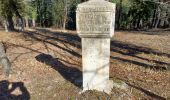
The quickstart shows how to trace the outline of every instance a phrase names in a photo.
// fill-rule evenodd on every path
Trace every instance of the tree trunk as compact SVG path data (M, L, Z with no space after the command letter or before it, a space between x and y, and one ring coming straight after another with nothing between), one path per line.
M24 31L24 25L25 27L23 19L21 17L19 20L19 29L20 31Z
M157 7L157 19L155 23L155 28L158 28L160 22L161 12L161 6L160 3ZM159 2L163 2L163 0L158 0Z
M154 5L154 11L152 21L151 28L153 28L155 24L156 19L156 15L157 9L156 5Z
M121 19L122 7L122 0L120 0L119 10L118 14L118 18L117 27L119 30L120 26Z
M21 27L21 31L25 30L24 29L24 25L25 27L24 22L24 21L18 10L16 5L14 1L12 0L12 6L15 12L16 16L18 16L20 18L21 22L21 26L19 27Z
M157 17L157 19L155 23L155 28L158 28L158 24L159 24L161 14L160 13L161 11L159 6L158 5Z
M64 0L65 6L64 10L65 8L65 14L63 22L63 30L67 29L66 28L67 18L68 10L67 12L68 8L67 10L68 5L67 4L67 0Z
M63 26L63 30L67 29L66 28L66 16L64 17Z
M9 31L14 31L15 30L13 21L12 17L14 16L11 15L7 15L6 21L7 19L6 23L8 32Z
M7 75L5 76L9 76L9 75L11 71L11 64L6 54L6 51L3 43L1 41L0 43L0 64L3 66L5 74Z
M36 27L35 20L33 17L32 22L32 27Z
M25 19L26 24L26 28L29 28L29 24L27 16Z
M141 18L140 15L137 22L137 29L141 28L140 27L140 24Z
M168 7L167 6L163 6L163 11L161 11L160 26L163 28L164 27L165 28L166 27L167 19L167 14L168 16L167 11Z
M9 32L8 27L8 23L6 19L5 18L3 25L4 23L5 31L5 32Z

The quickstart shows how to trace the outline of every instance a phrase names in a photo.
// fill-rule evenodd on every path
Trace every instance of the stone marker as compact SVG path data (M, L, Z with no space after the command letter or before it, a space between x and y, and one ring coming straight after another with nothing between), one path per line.
M113 86L113 82L109 80L109 76L110 50L110 40L114 33L115 15L115 9L116 5L107 1L101 0L91 0L84 3L78 5L76 18L77 20L77 30L78 34L82 39L82 47L83 77L83 91L90 90L94 90L103 91L107 93L111 92Z

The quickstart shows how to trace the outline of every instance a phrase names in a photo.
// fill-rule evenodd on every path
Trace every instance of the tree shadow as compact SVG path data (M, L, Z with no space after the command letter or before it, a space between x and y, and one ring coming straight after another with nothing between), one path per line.
M134 88L141 91L149 96L150 96L155 99L158 100L165 100L167 99L161 96L159 96L159 95L145 89L140 87L141 86L136 86L129 83L125 83L127 84L133 88Z
M30 100L30 95L26 87L25 87L23 82L10 82L6 80L2 80L4 81L0 81L0 100ZM12 94L12 92L13 92L17 89L19 89L20 93L19 95ZM10 86L11 84L11 88Z
M78 69L74 67L70 66L66 66L68 65L64 64L64 61L57 58L55 58L50 55L42 53L43 54L40 54L35 57L37 61L44 63L50 66L61 74L64 78L72 83L76 86L80 88L81 88L82 84L82 72Z
M150 48L139 46L133 44L129 44L124 42L114 40L112 41L111 42L111 51L113 52L117 52L121 54L128 55L135 55L140 53L151 54L157 55L160 56L165 56L170 58L170 54L164 53L154 50ZM123 50L126 52L121 51Z
M78 53L73 50L68 46L65 45L66 44L68 44L79 49L81 49L81 42L80 44L81 39L76 35L67 33L51 32L50 30L44 29L35 29L38 31L40 32L38 32L34 31L35 32L29 31L25 31L24 33L24 37L26 38L30 38L35 40L38 41L45 43L51 44L52 45L63 50L64 51L68 52L68 53L72 54L72 55L80 58L81 56L82 55ZM58 46L56 42L58 42L64 44L64 45L66 47L63 47L59 45ZM41 32L43 34L38 33Z
M40 29L36 28L36 30L45 34L46 37L47 35L48 34L52 34L51 38L49 35L47 38L52 39L66 43L70 44L77 47L77 48L81 48L81 44L80 41L81 43L81 38L77 36L79 35L71 33L63 32L59 32L51 31L47 29Z
M170 58L170 54L160 52L149 48L135 45L126 43L119 41L114 40L114 41L111 42L111 50L112 52L116 52L120 54L136 58L150 62L157 64L155 65L151 65L144 63L132 60L130 60L118 57L113 57L111 56L112 59L116 59L117 60L126 62L134 64L145 67L146 68L151 68L161 70L163 69L164 70L168 69L168 66L170 66L170 63L163 62L161 61L151 60L143 57L137 56L137 54L141 54L142 53L147 54L151 54L159 56L164 56Z
M158 51L150 48L144 47L138 45L130 44L125 42L114 40L112 40L111 43L111 52L113 53L115 52L123 55L128 56L132 58L137 58L143 60L144 60L150 63L151 62L155 64L153 65L151 65L145 62L136 61L126 58L127 59L116 57L115 56L110 58L130 63L141 66L147 68L156 69L160 70L165 69L170 66L170 63L159 61L154 60L145 58L143 57L137 56L137 54L141 54L142 53L150 55L149 54L166 57L170 58L170 54ZM30 38L35 40L38 41L45 43L50 44L67 52L73 55L72 57L76 57L81 58L81 54L74 50L69 47L71 46L61 46L56 43L57 42L61 43L62 44L68 44L74 47L75 47L80 50L81 48L81 39L76 34L72 33L59 32L51 31L47 29L34 29L37 31L30 31L24 32L24 33L25 38Z
M145 30L138 30L140 31L136 30L137 31L131 30L124 30L130 32L132 34L139 34L152 35L165 36L170 35L170 28L166 28L168 29L159 29Z
M170 58L170 54L164 53L154 50L153 49L140 46L134 45L135 44L130 44L119 41L114 40L112 41L111 42L111 51L114 52L127 56L133 57L136 58L150 62L155 63L155 65L150 65L142 62L126 59L118 57L115 57L111 56L112 59L114 59L125 62L131 63L137 65L142 66L146 68L156 69L160 70L164 69L163 70L169 69L168 68L170 65L170 63L162 62L163 61L149 60L149 59L138 56L136 55L139 54L143 54L141 53L147 54L151 54L159 56L164 56Z
M25 52L21 52L23 53L19 52L14 53L16 52L10 52L12 56L17 55L17 56L10 60L12 61L9 62L14 63L14 61L18 60L22 55L24 55L32 53L43 53L39 50L35 49L22 45L20 45L8 42L4 42L6 50L7 49L11 47L14 48L20 48L25 49ZM32 44L31 43L31 45L32 45ZM8 53L9 53L9 52L8 51Z

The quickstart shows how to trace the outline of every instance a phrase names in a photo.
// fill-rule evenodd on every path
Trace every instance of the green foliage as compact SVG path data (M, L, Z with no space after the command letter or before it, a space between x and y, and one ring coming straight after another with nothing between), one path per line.
M169 4L160 3L159 0L112 0L112 2L116 3L117 7L117 13L116 17L118 21L116 22L116 26L119 26L119 28L124 29L143 29L147 27L153 28L152 27L156 26L156 22L157 23L159 24L162 20L163 23L169 23L170 26L170 20L169 22L167 21L168 17L169 14L170 16L170 13L165 13L168 12L168 8L167 5L169 5L170 6ZM164 14L164 19L162 18L163 16ZM120 12L120 16L119 14ZM119 24L118 22L119 20ZM118 24L120 25L117 25Z
M65 9L64 0L54 0L53 3L53 17L54 15L53 22L54 26L61 28L62 27L65 15Z
M5 26L7 27L6 30L7 31L13 31L14 29L14 25L13 18L15 17L19 17L17 18L21 19L22 25L22 30L23 28L23 20L22 16L24 15L24 9L25 5L24 4L24 0L0 0L0 12L1 18L2 16L4 21L5 19Z
M28 1L29 2L25 2L25 6L26 4L25 9L25 17L30 18L36 19L37 15L37 10L35 6L33 6L32 2Z
M67 26L68 29L73 29L71 30L76 29L76 9L77 5L82 1L80 0L72 0L72 2L70 6L68 16L69 18Z
M52 0L32 0L31 3L31 7L30 11L31 9L31 14L28 14L32 17L31 18L37 19L37 23L41 26L46 27L48 27L52 25L53 16L52 15L52 10L53 12L52 7L52 2L53 4Z
M76 18L75 14L76 16L76 7L78 3L79 5L80 1L81 0L54 0L53 5L53 16L55 16L53 20L54 23L53 23L56 27L61 28L62 28L65 23L66 25L66 27L70 29L75 29Z
M5 17L10 14L11 15L12 15L16 14L17 17L16 10L17 11L22 15L23 13L24 15L24 10L23 9L25 5L24 6L23 0L0 0L0 15Z
M60 28L66 27L71 29L75 29L76 17L75 18L76 13L75 12L77 4L80 3L81 0L32 0L31 4L32 4L29 8L28 6L27 15L31 16L30 15L29 12L33 13L32 14L32 16L36 17L37 19L37 23L39 23L39 26L47 27L51 27L51 26L55 27ZM34 8L32 10L32 11L29 10L31 9L30 7Z
M16 11L17 10L19 14L20 15L26 18L31 19L35 19L37 24L40 26L45 27L53 27L62 28L75 29L76 25L76 9L77 5L83 1L88 1L86 0L0 0L0 16L5 16L9 15L13 16L14 14L17 18L18 15ZM114 3L116 3L117 8L116 9L116 28L121 29L143 29L147 27L153 28L154 27L160 26L160 22L163 27L167 26L166 27L170 26L170 18L167 17L170 16L170 12L169 8L170 8L169 4L160 3L159 0L108 0Z

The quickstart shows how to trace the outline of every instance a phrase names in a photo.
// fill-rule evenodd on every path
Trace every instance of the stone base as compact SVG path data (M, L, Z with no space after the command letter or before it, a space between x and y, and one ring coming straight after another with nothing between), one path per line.
M104 92L108 94L111 94L113 86L113 82L114 81L110 80L108 81L107 82L107 86L105 83L105 87L95 86L90 88L86 87L84 87L82 91L79 93L81 94L89 90L96 90L102 92ZM104 85L104 84L103 83L103 85Z

